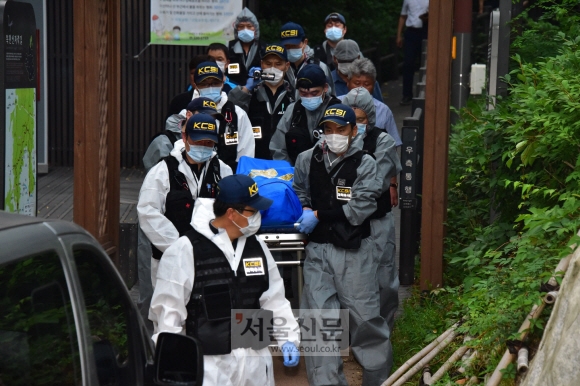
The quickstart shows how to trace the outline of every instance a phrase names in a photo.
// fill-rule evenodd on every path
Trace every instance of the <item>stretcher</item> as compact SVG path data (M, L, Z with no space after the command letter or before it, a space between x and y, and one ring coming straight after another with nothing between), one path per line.
M303 285L303 274L302 269L305 256L304 251L307 240L307 236L298 232L293 228L290 229L285 228L281 229L261 229L257 235L268 247L271 252L295 252L287 254L276 254L276 256L283 255L292 256L292 259L275 259L277 265L283 267L288 266L297 268L298 285L298 296L301 297Z

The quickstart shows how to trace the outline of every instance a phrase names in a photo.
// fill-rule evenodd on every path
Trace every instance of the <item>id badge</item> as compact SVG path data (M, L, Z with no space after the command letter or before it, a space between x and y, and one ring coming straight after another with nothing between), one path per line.
M245 275L250 276L265 275L265 271L263 261L261 257L257 257L255 258L245 258L242 262L244 267Z
M224 136L225 144L228 145L237 145L238 143L238 133L237 131L231 134L225 133Z
M230 63L228 66L228 74L239 74L240 72L240 68L239 64L235 63Z
M336 186L336 197L338 200L349 201L351 201L350 200L352 196L352 191L351 187Z
M255 126L257 127L252 127L253 135L255 139L260 139L262 138L262 134L261 127L259 126Z

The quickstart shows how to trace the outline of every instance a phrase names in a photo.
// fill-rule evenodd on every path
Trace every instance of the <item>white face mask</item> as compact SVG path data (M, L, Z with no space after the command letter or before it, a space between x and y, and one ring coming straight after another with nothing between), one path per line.
M256 213L248 217L247 217L242 214L238 212L237 213L244 217L248 220L248 226L242 228L236 223L232 220L233 223L240 229L241 233L247 237L254 235L258 231L261 226L261 214L258 210Z
M222 61L216 61L217 66L219 67L221 71L225 74L225 65L226 63Z
M265 80L266 83L273 85L277 85L282 79L284 75L284 72L275 67L271 67L263 70L263 73L268 74L274 74L275 77L274 80Z
M330 134L325 136L326 142L329 150L336 154L341 154L346 152L349 146L350 140L350 136L347 136L339 134Z

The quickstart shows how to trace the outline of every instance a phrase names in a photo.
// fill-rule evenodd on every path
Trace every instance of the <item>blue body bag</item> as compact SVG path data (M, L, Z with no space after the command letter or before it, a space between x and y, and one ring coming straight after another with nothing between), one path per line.
M237 174L244 174L250 176L256 181L260 195L272 199L273 203L271 207L265 211L261 211L262 223L261 231L288 231L294 229L294 224L298 218L302 215L302 206L297 196L292 187L294 172L294 168L286 161L255 159L243 155L239 160L237 168Z

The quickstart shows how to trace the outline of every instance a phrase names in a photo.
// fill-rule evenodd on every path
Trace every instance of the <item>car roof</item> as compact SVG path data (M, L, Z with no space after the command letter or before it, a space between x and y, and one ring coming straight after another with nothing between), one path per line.
M0 210L0 231L2 231L13 228L36 224L40 224L45 223L46 225L50 224L50 228L58 235L62 235L72 233L81 233L88 234L83 228L72 222L54 219L48 219L11 213Z
M0 211L0 230L3 230L30 224L39 223L46 221L46 219L42 218L21 215L7 212L3 211Z

